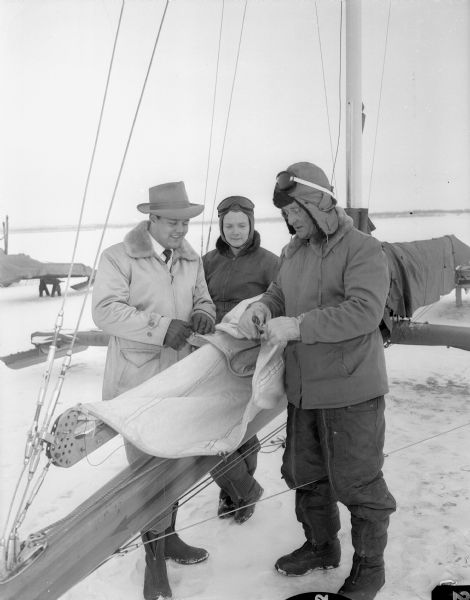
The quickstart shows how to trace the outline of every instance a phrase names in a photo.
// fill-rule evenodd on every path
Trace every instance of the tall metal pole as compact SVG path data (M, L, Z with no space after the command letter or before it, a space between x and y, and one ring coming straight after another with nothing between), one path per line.
M345 0L346 16L346 203L348 210L355 222L357 228L367 231L367 210L361 209L362 205L362 44L361 40L362 32L361 22L362 18L361 12L362 8L361 0Z
M7 214L5 221L2 224L3 230L4 250L5 254L8 254L8 245L9 225L9 219Z

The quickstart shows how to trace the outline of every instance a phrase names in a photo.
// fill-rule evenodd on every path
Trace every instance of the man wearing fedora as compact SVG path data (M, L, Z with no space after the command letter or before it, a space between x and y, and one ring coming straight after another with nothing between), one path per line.
M92 313L95 324L110 335L103 384L103 400L109 400L142 383L189 354L191 350L186 338L193 332L204 334L214 331L215 309L207 288L201 258L185 239L190 219L200 214L204 206L189 202L183 182L171 182L152 187L149 191L149 202L137 205L138 211L149 215L149 220L141 222L125 236L123 241L103 250L93 288ZM174 533L177 503L167 516L158 521L158 529L150 529L142 534L146 555L144 590L144 600L171 598L171 589L168 581L165 561L168 557L182 564L198 563L208 558L207 550L188 546ZM126 450L130 463L139 456L139 450L127 443ZM164 533L164 539L155 540Z

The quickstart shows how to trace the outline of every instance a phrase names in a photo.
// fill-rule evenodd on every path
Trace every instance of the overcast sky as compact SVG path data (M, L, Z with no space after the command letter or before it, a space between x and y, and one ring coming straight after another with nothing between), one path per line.
M111 214L113 224L137 220L136 204L146 200L149 186L172 180L184 180L192 202L204 202L206 176L206 213L226 195L243 194L254 199L259 217L274 215L271 197L275 173L301 159L318 163L331 175L333 151L337 141L340 110L339 95L341 2L337 0L253 0L247 1L243 31L244 0L225 0L215 111L213 106L219 32L223 0L171 0ZM77 221L99 116L122 0L0 0L0 162L0 216L9 215L11 228L71 224ZM373 211L469 208L470 111L469 51L470 3L463 0L392 0L385 58L389 1L363 0L363 95L367 118L364 134L363 202ZM165 4L163 0L130 0L126 1L84 219L86 223L103 222L110 201ZM335 183L339 200L344 204L344 111ZM240 33L241 43L236 78L235 69ZM378 113L380 90L383 81L380 113Z

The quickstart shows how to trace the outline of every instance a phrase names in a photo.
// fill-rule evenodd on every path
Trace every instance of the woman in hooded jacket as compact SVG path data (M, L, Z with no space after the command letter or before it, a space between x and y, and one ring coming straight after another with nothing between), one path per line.
M216 248L203 256L204 271L210 295L216 307L216 323L220 322L226 314L241 301L264 293L276 277L279 265L279 257L260 246L260 235L254 228L254 205L248 198L241 196L231 196L224 199L217 207L219 220L220 236L216 243ZM220 518L234 517L236 523L242 523L251 517L254 511L254 504L262 495L263 489L254 477L260 445L258 438L254 436L235 451L218 467L211 472L214 479L221 489L219 499L218 514Z

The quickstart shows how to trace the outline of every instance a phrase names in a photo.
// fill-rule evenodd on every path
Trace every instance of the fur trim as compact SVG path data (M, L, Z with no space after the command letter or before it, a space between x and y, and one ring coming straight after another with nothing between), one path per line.
M154 255L153 247L149 235L149 221L143 221L126 234L123 241L125 249L128 255L133 258L143 258L150 257ZM198 255L186 240L183 240L182 246L174 251L174 260L182 259L187 260L198 260Z

